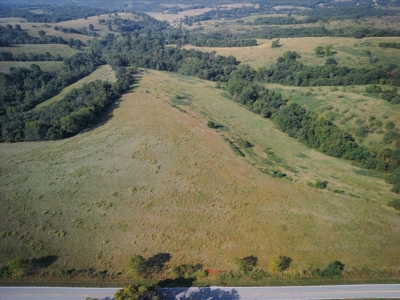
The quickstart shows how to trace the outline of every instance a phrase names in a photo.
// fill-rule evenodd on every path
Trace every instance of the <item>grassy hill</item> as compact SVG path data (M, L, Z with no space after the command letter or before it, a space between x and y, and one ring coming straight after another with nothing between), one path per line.
M232 269L232 257L258 256L260 267L266 268L272 258L282 255L293 257L293 267L298 270L325 266L328 262L339 259L349 270L363 267L396 270L400 267L397 262L400 243L400 220L397 212L385 205L387 201L396 197L379 175L367 173L348 162L328 157L306 147L277 130L272 123L250 112L228 99L224 91L216 89L213 83L163 72L145 71L138 86L120 100L98 126L69 139L47 142L0 144L0 195L2 202L0 209L0 261L5 261L17 255L58 255L52 268L78 268L91 267L117 271L123 269L129 256L135 253L150 256L160 252L172 254L171 264L201 262L208 269ZM240 137L248 140L254 147L241 149L245 157L236 156L226 139L237 144ZM263 173L260 169L281 170L292 179L277 179ZM306 185L319 179L328 181L328 189L318 190ZM209 119L222 126L217 131L206 126ZM343 190L344 194L333 193L335 189Z
M294 277L308 270L323 268L330 262L339 260L346 265L346 272L363 269L364 274L393 274L399 270L400 228L399 212L386 205L390 200L400 199L400 195L389 192L392 186L385 182L385 174L362 169L351 162L321 154L283 133L268 119L264 119L232 101L229 94L212 82L165 72L142 70L137 84L109 109L98 124L71 138L55 141L0 144L0 264L18 256L37 257L53 255L57 258L50 268L60 270L92 268L122 273L129 257L134 253L149 257L158 253L170 253L172 258L169 264L202 263L205 269L233 270L233 257L257 256L259 268L267 270L274 258L284 255L293 258L292 273ZM276 90L290 100L326 116L341 128L355 135L360 126L368 128L366 136L356 136L357 142L373 149L395 146L395 142L384 144L383 139L388 121L400 128L400 107L365 92L365 86L327 87L301 87L265 84L267 88ZM399 49L379 48L379 42L400 42L400 37L354 39L330 37L312 38L280 38L280 47L271 49L271 40L259 39L258 46L250 47L215 48L182 46L186 48L235 56L238 60L253 67L272 66L285 51L297 51L301 56L300 61L307 65L324 65L327 57L317 57L313 51L315 47L333 44L334 57L339 65L355 68L371 67L370 55L378 56L378 65L398 64ZM31 35L37 36L41 29L47 34L88 41L94 37L78 34L67 34L54 29L54 25L78 29L93 24L100 38L111 32L106 25L98 25L99 20L113 18L112 14L52 24L29 23L19 18L1 18L0 23L19 25ZM19 45L0 49L4 51L60 54L65 58L79 51L64 45ZM232 20L211 20L182 27L207 32L225 29L243 33L251 26ZM115 73L107 64L37 107L57 101L72 89L94 80L115 81ZM0 72L8 72L9 67L28 66L35 63L45 70L58 70L62 62L0 62ZM394 29L396 16L358 20L365 26ZM191 16L210 11L208 7L176 14L149 13L152 17L173 22L174 17ZM329 28L358 25L348 20L341 22L332 21L325 24ZM326 181L326 189L317 189L310 186L317 181ZM120 18L136 18L130 13L117 13ZM243 18L247 23L258 16ZM207 127L208 121L217 125L213 128Z

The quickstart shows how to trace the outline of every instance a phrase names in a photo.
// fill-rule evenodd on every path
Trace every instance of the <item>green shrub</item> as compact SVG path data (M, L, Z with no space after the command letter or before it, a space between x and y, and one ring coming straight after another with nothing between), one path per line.
M345 265L343 264L339 261L336 261L329 264L328 265L323 271L323 276L325 277L329 277L340 276L343 270Z
M153 285L148 286L144 285L129 285L118 291L115 295L115 300L138 300L142 299L151 300L158 300L160 299L158 295L158 290L157 286Z
M212 121L208 121L207 124L207 126L210 128L214 128L212 129L216 128L216 124Z
M246 140L242 138L241 138L237 140L237 142L239 145L240 146L244 148L249 148L253 145L251 143Z
M9 262L8 266L7 266L10 273L12 277L17 278L24 276L29 265L29 261L26 259L19 257L17 257Z
M395 209L400 211L400 199L396 199L392 200L388 202L388 206L393 207Z
M11 273L8 267L4 267L0 268L0 279L3 279L11 277L12 274Z
M273 259L271 264L270 267L270 272L273 273L283 272L289 268L292 262L292 260L290 257L282 256L278 257L280 258L274 259Z
M381 87L376 85L371 85L373 86L369 86L365 88L365 92L368 93L382 93L382 89Z
M385 124L385 128L387 129L391 129L395 128L395 123L393 121L389 121Z
M286 174L281 172L281 171L270 170L269 169L268 174L275 178L282 178L286 176Z
M144 276L146 272L146 262L144 258L140 255L132 255L134 256L130 257L128 261L126 266L128 273L129 274L137 276Z
M381 95L382 99L387 100L385 101L390 101L394 98L398 96L398 92L396 88L391 89L393 90L387 90L383 91Z
M239 270L245 274L249 273L250 272L257 266L258 258L254 256L249 256L241 259L240 259L236 257L233 260L233 261L239 269Z
M251 279L254 280L261 280L265 278L270 277L270 274L267 272L261 269L254 269L250 274Z
M307 183L308 186L313 187L319 189L325 189L327 187L328 183L329 182L325 181L317 180L314 184L310 182Z
M400 96L397 96L393 98L390 102L392 104L400 104Z
M203 275L198 271L202 271L203 266L200 264L195 264L197 265L191 264L181 264L183 265L176 266L172 266L172 268L171 270L173 275L177 277L189 278L194 277L195 277L195 273L197 275Z

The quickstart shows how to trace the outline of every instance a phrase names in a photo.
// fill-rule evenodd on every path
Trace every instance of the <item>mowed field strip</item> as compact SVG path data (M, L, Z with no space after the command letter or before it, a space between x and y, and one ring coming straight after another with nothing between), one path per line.
M75 268L92 267L117 271L123 269L129 256L136 253L147 257L164 251L172 255L171 263L203 263L206 269L233 269L232 257L258 256L260 268L267 268L270 260L281 255L292 257L294 270L327 266L328 261L341 260L349 271L363 266L385 270L397 270L400 241L400 220L397 212L385 205L388 200L396 197L382 179L359 175L360 169L348 162L328 157L308 148L277 130L271 121L263 119L228 99L224 91L215 88L215 83L158 71L144 71L138 87L122 97L99 125L71 138L58 141L6 144L0 144L0 195L2 202L0 209L0 260L6 261L18 255L57 255L58 259L51 268ZM222 135L232 140L243 137L255 146L244 151L247 157L236 156ZM343 189L347 194L341 195L308 187L306 181L328 180L328 187ZM293 181L273 178L259 171L259 167L271 166L286 172ZM208 119L225 126L223 131L206 127Z

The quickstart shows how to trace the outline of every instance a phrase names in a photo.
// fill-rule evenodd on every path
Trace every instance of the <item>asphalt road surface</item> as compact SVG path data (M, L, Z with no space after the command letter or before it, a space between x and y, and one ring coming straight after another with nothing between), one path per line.
M353 285L319 286L302 286L280 287L213 287L191 288L180 288L160 289L160 292L164 295L167 300L178 300L191 299L195 300L216 299L224 300L283 299L344 299L367 298L395 298L400 299L400 284L391 284L389 285ZM52 299L75 300L84 300L88 297L103 299L111 299L118 288L77 288L55 287L0 287L0 300L41 300Z

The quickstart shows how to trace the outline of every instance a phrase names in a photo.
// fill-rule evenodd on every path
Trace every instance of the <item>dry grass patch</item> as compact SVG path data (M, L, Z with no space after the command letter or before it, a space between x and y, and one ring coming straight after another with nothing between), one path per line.
M37 62L35 61L31 62L31 61L27 62L23 62L5 61L1 61L0 64L0 72L5 73L9 73L10 71L9 69L13 67L17 68L20 67L24 67L29 68L31 64L35 64L39 66L42 70L52 72L59 70L63 64L62 62L52 61Z
M214 88L214 83L163 72L149 71L143 73L139 88L123 96L103 124L69 139L34 143L1 144L0 195L2 200L0 226L5 232L16 232L0 238L0 261L5 261L17 255L59 255L54 268L73 268L91 267L121 271L130 255L139 253L147 257L160 252L172 253L171 264L186 262L200 262L210 269L233 269L230 262L233 257L258 256L261 268L267 268L269 259L282 255L293 257L295 268L322 267L332 260L340 259L349 268L361 266L399 269L397 259L400 240L398 233L400 221L396 213L377 202L385 202L388 197L393 198L383 180L355 174L356 167L347 162L328 157L309 149L275 129L274 125L225 98L222 91ZM284 170L285 165L297 169L297 173L287 171L294 180L275 179L258 171L263 159L273 161L277 168ZM340 195L307 187L306 180L326 179L332 187L339 186L360 196ZM234 141L241 136L255 145L243 158L235 155L222 135ZM192 95L191 104L183 106L185 113L170 104L177 94ZM229 132L210 129L206 124L210 119L229 128Z
M113 82L117 81L116 80L115 73L109 65L103 65L97 69L89 75L70 85L62 90L59 94L48 100L39 104L36 108L39 108L47 106L53 103L62 99L63 97L74 89L82 87L85 84L98 80Z
M79 52L79 50L72 48L67 45L55 44L24 44L22 45L14 45L11 47L0 47L0 51L10 52L14 55L25 53L30 53L37 54L44 53L48 52L54 56L58 53L63 57L69 57Z
M300 61L307 65L323 65L328 57L319 57L315 55L313 50L318 46L325 46L329 44L333 44L333 51L337 53L332 57L336 59L340 65L358 68L371 66L370 60L370 56L364 52L368 50L379 58L379 64L386 66L395 63L398 56L398 49L378 48L379 43L385 41L400 42L400 38L396 37L380 38L366 38L362 39L346 38L324 37L314 38L280 38L281 47L277 48L271 48L271 40L263 39L257 39L258 46L248 47L195 47L191 45L183 46L187 49L194 49L206 52L217 51L218 54L226 56L233 55L240 61L255 68L265 65L270 66L276 63L277 58L281 56L287 51L295 51L301 55Z
M182 18L186 16L193 16L200 15L206 12L213 10L213 8L207 7L206 8L189 10L184 11L180 12L177 14L171 14L161 13L147 12L148 15L158 20L164 21L168 21L170 23L174 23L174 20Z

